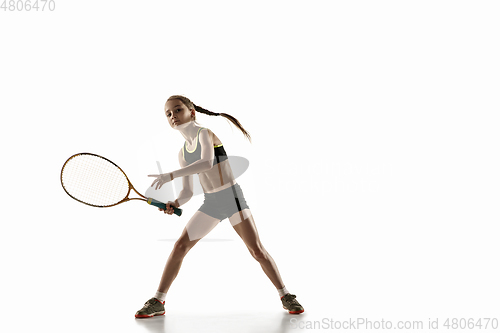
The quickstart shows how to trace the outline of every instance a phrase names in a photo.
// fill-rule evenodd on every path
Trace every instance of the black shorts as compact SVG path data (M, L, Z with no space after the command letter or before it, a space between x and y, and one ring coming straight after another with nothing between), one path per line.
M236 183L235 185L220 191L213 193L205 193L205 197L203 205L198 210L212 217L222 220L230 217L234 214L244 209L249 208L247 204L240 186Z

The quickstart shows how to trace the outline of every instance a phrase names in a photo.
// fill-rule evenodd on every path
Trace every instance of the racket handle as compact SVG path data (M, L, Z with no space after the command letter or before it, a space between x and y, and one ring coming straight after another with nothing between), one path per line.
M166 204L162 202L156 200L152 198L148 198L147 203L151 205L153 205L164 210L166 209ZM173 206L172 207L174 210L174 214L181 216L183 210Z

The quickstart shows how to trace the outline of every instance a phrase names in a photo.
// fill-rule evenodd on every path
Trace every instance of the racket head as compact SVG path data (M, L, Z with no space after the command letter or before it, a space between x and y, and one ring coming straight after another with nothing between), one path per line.
M64 164L61 171L61 184L66 193L74 199L84 204L96 207L111 207L128 200L128 195L133 187L128 178L121 168L113 162L108 159L96 154L88 153L81 153L71 156Z

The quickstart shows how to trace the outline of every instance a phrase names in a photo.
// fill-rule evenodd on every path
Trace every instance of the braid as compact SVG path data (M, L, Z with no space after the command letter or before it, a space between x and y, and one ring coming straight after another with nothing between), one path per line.
M193 105L196 111L212 116L218 116L222 114L218 113L212 112L201 107L196 105L193 102Z
M169 96L168 100L178 99L179 100L190 109L196 109L194 110L211 116L221 116L227 119L232 122L235 126L239 128L248 140L251 142L251 138L250 135L243 127L237 119L230 115L225 113L216 113L205 109L192 103L187 97L180 95L174 95L170 97Z

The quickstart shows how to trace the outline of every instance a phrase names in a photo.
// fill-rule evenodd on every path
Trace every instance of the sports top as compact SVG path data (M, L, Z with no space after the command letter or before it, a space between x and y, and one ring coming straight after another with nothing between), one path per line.
M198 131L194 150L190 151L187 148L187 143L186 141L183 147L183 157L187 164L187 166L201 159L201 144L199 144L199 134L201 130L207 128L200 128ZM214 146L214 159L213 166L223 161L227 160L227 155L222 144L220 145Z

